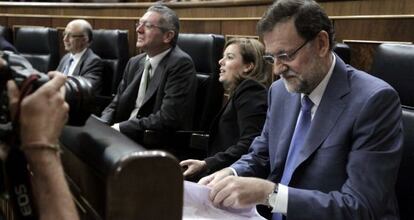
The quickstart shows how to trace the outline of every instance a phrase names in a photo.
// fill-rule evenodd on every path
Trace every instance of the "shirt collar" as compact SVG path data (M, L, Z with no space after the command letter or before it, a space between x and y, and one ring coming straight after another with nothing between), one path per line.
M331 78L336 61L336 58L334 54L332 52L331 55L333 57L331 66L330 67L327 74L326 75L316 88L309 94L309 97L314 104L315 107L318 107L321 101L323 95L325 91L330 78ZM301 94L301 97L305 96L303 95L305 94Z
M80 52L75 54L71 54L71 58L72 57L75 62L76 60L76 62L80 60L80 59L86 51L88 49L86 48L84 49Z
M171 48L168 49L152 57L146 56L146 61L148 58L151 64L151 68L153 73L161 61L168 53L171 49Z

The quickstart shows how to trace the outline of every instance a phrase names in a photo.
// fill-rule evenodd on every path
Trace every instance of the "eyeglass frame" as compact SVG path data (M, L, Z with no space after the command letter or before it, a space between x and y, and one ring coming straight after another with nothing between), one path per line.
M64 30L63 35L65 38L66 36L70 38L77 38L84 37L85 35L85 33L81 34L73 34L70 32L65 32Z
M146 30L151 30L149 29L157 28L165 32L166 31L170 30L169 28L163 27L156 25L149 23L151 22L145 21L137 21L135 24L136 29L138 29L143 25Z
M282 62L289 62L293 61L296 57L296 54L308 43L313 40L313 38L305 41L305 42L292 52L290 53L285 52L280 54L275 55L273 54L267 54L263 55L263 59L268 63L273 65L275 63L279 60Z

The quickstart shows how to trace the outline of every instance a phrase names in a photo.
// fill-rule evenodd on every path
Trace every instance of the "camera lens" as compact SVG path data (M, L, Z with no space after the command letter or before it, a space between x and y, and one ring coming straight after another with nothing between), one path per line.
M89 81L80 77L69 76L65 84L66 94L65 98L67 103L68 103L70 108L69 113L69 118L68 125L80 126L84 124L86 120L90 115L94 106L94 93L91 85Z

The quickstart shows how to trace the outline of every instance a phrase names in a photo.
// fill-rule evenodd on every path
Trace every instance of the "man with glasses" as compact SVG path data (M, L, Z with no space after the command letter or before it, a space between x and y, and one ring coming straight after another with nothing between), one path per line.
M79 18L68 23L63 34L63 41L65 49L68 53L62 58L57 68L57 70L68 76L79 76L88 79L92 86L95 94L100 94L103 82L102 77L103 75L104 65L100 57L93 52L89 47L92 41L92 26L85 20Z
M398 211L394 188L401 156L403 137L401 123L401 109L398 95L393 88L381 80L347 65L332 51L334 32L331 22L321 7L312 0L278 0L268 10L258 24L258 32L263 38L268 54L264 58L273 64L273 72L282 78L273 84L269 92L269 105L266 122L261 135L254 140L248 153L230 167L217 172L200 180L200 183L211 187L210 198L215 205L225 207L242 208L258 204L268 205L272 210L272 219L380 219L398 219Z
M180 129L191 129L196 88L196 78L194 65L191 58L176 45L179 32L179 21L175 12L167 7L159 4L150 7L147 11L139 20L136 25L137 40L136 45L143 53L131 58L126 66L123 77L115 97L109 105L102 113L101 119L117 130L134 140L142 143L143 134L145 130L154 130L164 132L168 132Z

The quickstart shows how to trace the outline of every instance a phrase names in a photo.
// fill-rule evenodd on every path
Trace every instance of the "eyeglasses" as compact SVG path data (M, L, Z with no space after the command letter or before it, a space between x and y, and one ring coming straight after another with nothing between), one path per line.
M152 24L146 21L139 21L135 24L136 28L137 29L138 29L143 25L146 30L150 30L155 28L159 28L159 29L164 31L169 29L164 27L163 27Z
M271 54L267 54L263 56L263 59L270 64L272 64L272 65L277 62L277 60L281 61L282 62L287 62L292 61L295 59L295 55L309 42L312 40L306 40L304 43L292 52L290 53L283 53L275 55Z
M86 35L82 34L75 34L68 32L63 32L63 36L65 37L74 38L84 37Z

